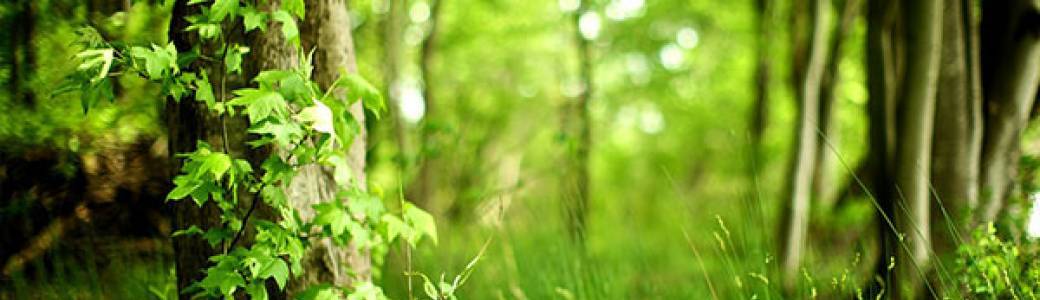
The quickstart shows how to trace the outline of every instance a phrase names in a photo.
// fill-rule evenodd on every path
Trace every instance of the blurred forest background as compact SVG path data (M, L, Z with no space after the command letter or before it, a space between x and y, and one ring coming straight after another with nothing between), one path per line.
M390 108L387 116L367 118L366 174L369 188L392 200L402 196L435 216L439 239L410 250L396 246L377 261L374 280L391 299L405 299L422 285L403 273L413 269L433 277L457 275L487 245L470 278L456 293L460 299L738 299L890 297L901 298L1027 298L1040 292L1039 219L1032 221L1033 199L1040 199L1040 133L1034 125L1040 80L1040 2L1032 0L752 0L728 1L598 0L350 0L349 23L339 34L352 35L359 73L381 90ZM165 199L173 185L164 96L158 86L128 75L113 79L114 101L101 101L86 112L77 93L56 94L65 76L77 70L75 41L89 25L105 38L135 45L166 44L175 1L101 0L6 0L0 8L0 182L0 299L177 299L172 211Z

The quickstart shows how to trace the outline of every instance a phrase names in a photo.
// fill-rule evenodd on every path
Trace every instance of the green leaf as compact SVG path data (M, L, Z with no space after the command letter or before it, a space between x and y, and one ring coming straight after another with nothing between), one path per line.
M298 18L303 19L305 16L305 4L304 0L283 0L281 3L281 9L289 12L297 16Z
M227 17L234 17L238 9L239 5L239 0L215 0L210 9L209 14L209 19L214 22L221 22Z
M239 106L246 106L245 110L250 119L250 122L254 124L272 115L279 117L285 117L288 113L287 104L280 93L270 90L248 89L241 89L234 92L238 97L230 101L229 104Z
M208 76L205 71L201 71L199 76L194 81L196 88L195 96L196 100L205 103L209 109L214 110L223 110L218 108L212 87L209 81Z
M95 82L104 78L107 76L114 59L114 49L108 48L103 49L94 49L86 50L76 54L76 57L84 60L77 68L78 70L83 71L91 70L97 68L99 69L98 75L93 78L91 82Z
M316 213L313 223L319 226L328 226L333 236L339 236L346 232L347 227L351 221L349 216L346 211L337 203L321 203L313 206Z
M207 172L211 174L215 180L220 180L223 176L230 168L232 164L231 158L227 154L216 152L205 156L205 157L202 161L198 172Z
M344 99L349 105L359 100L363 102L364 107L378 117L387 110L386 105L384 100L378 89L361 76L355 73L349 73L344 70L339 78L335 81L330 89L339 88L343 88L347 90L347 99Z
M213 228L206 231L202 236L210 245L211 247L215 247L225 240L230 240L234 237L235 233L226 228L220 227L218 228Z
M280 289L284 289L289 273L288 265L281 259L275 258L266 261L260 265L256 277L264 279L273 277Z
M328 284L319 284L314 286L309 287L305 290L296 296L296 300L338 300L339 298L334 287Z
M290 122L272 121L254 125L247 131L251 133L262 135L261 139L251 142L251 145L256 146L264 145L273 142L277 145L283 147L290 147L297 140L302 137L305 133L298 123Z
M267 185L261 192L262 198L263 196L264 203L269 205L273 207L283 207L288 204L288 200L284 190L280 187L275 186L271 185Z
M249 52L250 48L242 46L236 45L229 46L226 57L224 57L224 61L227 71L228 72L234 74L241 74L242 71L241 66L243 59L243 55Z
M247 33L253 30L258 29L262 31L266 31L266 25L268 18L268 13L258 11L254 8L250 6L246 6L239 11L243 18L244 29Z
M171 237L187 236L196 235L200 235L204 233L199 227L195 225L191 225L189 228L185 229L178 230L172 233Z
M396 216L387 214L380 217L386 229L386 234L387 242L392 242L398 237L402 236L406 236L412 232L412 229L399 218Z
M266 286L263 281L255 281L247 286L246 287L246 291L249 296L250 300L266 300L270 298L267 292Z
M428 213L410 203L405 202L404 207L403 216L406 223L417 230L425 234L433 240L434 244L437 244L438 239L436 225L433 217Z
M216 289L227 298L233 298L233 294L238 287L245 285L245 282L241 275L232 267L221 264L217 264L219 266L208 268L206 277L200 282L200 286L206 289Z
M150 49L142 47L134 47L130 49L130 55L136 59L144 61L146 73L151 80L158 80L162 78L166 75L176 73L179 69L177 65L177 51L173 44L169 43L164 48L153 44Z
M272 18L276 21L280 22L282 31L283 37L294 45L299 45L299 30L295 21L291 15L287 12L283 10L278 10L273 13Z
M179 176L174 180L175 188L168 193L166 200L178 200L182 199L186 197L195 191L199 187L199 183L193 180L188 176Z

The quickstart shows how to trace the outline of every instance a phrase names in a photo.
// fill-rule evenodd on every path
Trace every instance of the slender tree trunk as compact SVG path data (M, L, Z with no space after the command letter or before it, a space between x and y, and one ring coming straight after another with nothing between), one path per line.
M889 294L889 290L893 283L891 265L900 249L897 235L894 224L890 222L896 211L893 198L895 185L891 176L894 168L896 137L896 107L898 102L896 96L900 87L898 76L901 72L903 41L900 37L899 1L883 0L868 1L867 24L867 83L870 95L868 106L870 121L870 159L873 167L871 193L878 206L877 215L874 221L877 227L880 250L875 265L875 275L881 280L872 282L870 287L865 291L866 297L872 299L881 294Z
M837 86L840 75L841 54L844 42L855 20L859 16L860 4L859 0L844 0L839 10L841 14L837 29L834 33L830 46L830 55L821 81L819 115L819 127L825 137L836 147L840 139L837 128L838 124L834 119L838 100ZM813 177L813 194L818 203L827 210L832 207L835 203L838 190L835 181L835 174L834 169L838 153L834 153L825 143L818 143L817 162Z
M301 25L301 43L304 49L314 49L314 79L322 88L327 89L340 75L342 71L357 72L352 36L351 32L352 28L345 0L306 0L307 16ZM306 271L301 278L294 279L289 286L290 295L296 293L309 286L321 283L330 283L338 287L350 287L354 282L371 280L370 252L364 250L360 250L352 245L345 247L335 246L329 238L312 243L304 259L304 267ZM350 201L335 194L336 187L330 169L313 166L303 169L293 181L293 185L287 191L291 205L298 211L304 220L314 217L313 205L320 202L335 201ZM361 188L366 188L365 165L365 155L367 134L361 125L362 131L349 147L348 164L351 168L353 181ZM361 102L357 101L350 109L355 119L364 124L364 115Z
M387 100L394 138L398 148L398 154L395 160L402 179L407 166L409 151L405 134L404 121L400 111L400 97L398 89L400 78L402 50L401 46L402 30L404 23L404 0L388 0L386 4L388 9L387 15L382 21L384 56L384 76L385 94Z
M775 11L776 1L768 0L755 0L756 43L757 60L755 68L755 77L754 84L755 96L749 117L749 148L746 169L747 178L749 188L748 193L743 202L744 210L749 216L753 216L754 221L746 224L751 227L765 228L765 224L759 181L759 170L765 155L762 145L762 141L769 120L771 75L772 70L770 49L772 42L773 12ZM755 241L768 245L773 243L772 236L768 231L758 230L760 234Z
M1029 112L1035 100L1040 72L1040 18L1036 1L1017 0L1013 1L984 1L982 22L983 92L985 96L985 130L980 171L981 183L981 209L978 221L987 222L994 221L1000 213L1010 193L1017 167L1019 142L1020 135L1026 124Z
M933 209L945 209L954 223L948 223L942 213L932 214L933 233L938 254L956 249L956 240L967 237L954 235L969 232L967 218L968 208L976 206L978 193L978 176L982 134L981 99L978 94L979 85L971 74L975 60L970 56L978 52L973 50L971 28L975 25L969 13L970 3L966 0L945 0L944 4L941 63L936 101L934 144L932 155L932 180L936 195L944 207L939 207L933 202Z
M907 238L901 240L909 249L910 254L902 251L897 256L895 277L891 291L896 297L916 297L919 285L925 280L914 265L925 271L929 263L931 242L930 227L930 192L929 185L935 105L941 45L942 23L942 0L905 2L906 20L907 68L902 79L905 85L901 92L900 101L899 131L897 139L894 175L896 187L895 202L899 204L895 216L897 229Z
M828 55L828 40L830 36L830 0L816 0L813 6L813 26L808 59L801 86L799 119L795 157L792 162L788 194L788 218L784 227L786 231L782 259L783 285L789 292L795 287L806 245L810 206L812 176L815 164L818 139L817 133L820 90L821 81Z
M435 133L440 125L439 104L435 98L435 75L433 74L434 56L437 46L440 13L444 0L434 0L430 12L428 33L421 46L419 67L423 81L423 97L425 108L419 139L420 166L414 182L409 186L408 199L414 202L417 206L427 209L433 208L434 188L434 174L437 170L438 152L437 146L434 140Z
M11 42L12 49L10 75L8 82L10 93L13 99L27 106L35 106L35 95L31 89L30 82L34 76L35 64L35 50L32 44L34 38L36 18L36 1L20 0L15 3L15 14L13 26L10 28L12 41Z
M757 22L756 48L757 54L757 60L755 72L755 98L751 116L750 127L751 151L752 159L757 160L762 156L761 149L762 137L768 122L769 106L769 93L771 66L769 50L772 24L769 22L773 4L772 0L757 0L755 22ZM751 175L754 175L754 170L751 170Z
M590 43L581 33L578 26L581 16L590 9L587 3L583 3L573 14L572 19L574 27L574 39L578 63L579 80L582 85L581 93L572 101L568 101L564 106L564 133L568 138L566 160L567 164L562 188L565 218L568 232L573 240L583 246L586 234L589 193L589 167L588 163L591 143L591 131L589 119L588 106L594 87Z

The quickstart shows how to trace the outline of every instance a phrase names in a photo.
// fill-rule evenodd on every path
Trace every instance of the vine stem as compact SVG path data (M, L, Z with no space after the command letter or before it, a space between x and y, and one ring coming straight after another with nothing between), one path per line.
M256 192L253 196L250 206L242 220L242 226L236 233L229 245L225 250L225 254L231 249L233 249L236 244L241 238L243 236L249 220L258 205L258 199L261 195L262 191L268 186L269 182L263 182L261 179L261 184ZM303 143L308 139L302 138L299 143L295 144L293 149L296 149L302 146ZM286 160L290 162L295 158L293 153L290 154Z

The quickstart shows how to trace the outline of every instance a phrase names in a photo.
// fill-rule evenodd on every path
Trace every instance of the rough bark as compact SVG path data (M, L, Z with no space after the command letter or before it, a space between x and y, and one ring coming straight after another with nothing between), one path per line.
M812 177L815 164L818 140L817 130L819 123L818 117L821 80L827 59L830 34L830 0L816 0L813 6L812 36L810 40L809 56L801 85L799 98L800 102L796 150L792 163L787 194L787 215L782 256L783 286L789 291L795 287L806 246L810 205Z
M894 201L899 204L899 212L895 213L896 226L905 237L902 241L909 249L910 254L902 251L897 256L895 277L891 291L896 298L917 296L918 287L925 279L917 268L926 269L929 264L931 243L930 226L930 192L929 185L935 106L942 31L942 0L904 2L906 15L907 68L902 80L905 85L900 94L900 108L894 174L896 189Z
M164 115L167 128L171 178L181 169L182 161L174 155L196 151L196 141L206 141L216 149L224 149L237 157L256 157L260 155L245 145L245 136L246 121L240 117L223 120L210 112L202 102L185 99L178 101L167 99ZM222 250L213 248L201 237L194 235L187 235L173 238L178 290L182 291L194 282L202 279L206 268L210 265L208 258ZM188 229L192 224L204 229L215 228L221 226L220 211L214 202L207 202L200 210L193 201L178 201L171 204L173 213L172 224L174 230ZM187 5L187 0L174 2L169 34L169 38L180 52L186 52L199 43L197 33L185 30L189 24L183 17L198 13L199 5ZM220 82L221 73L211 69L210 79L219 97L230 96L230 92L222 91ZM230 90L245 84L241 76L228 76L226 88ZM245 38L240 35L232 35L227 37L229 41L244 43ZM191 294L179 294L180 299L190 299ZM196 70L198 66L190 66L187 71ZM202 49L211 54L215 49ZM230 133L225 143L224 132Z
M594 88L590 43L581 33L578 26L580 17L590 9L587 4L583 2L580 8L573 13L572 19L574 30L574 38L578 69L578 74L582 89L576 98L564 104L562 114L564 115L563 132L568 138L566 153L566 166L562 189L562 195L566 226L571 238L580 245L584 244L586 233L589 192L589 156L591 144L591 132L588 107Z
M979 160L982 134L981 100L976 91L979 85L971 75L973 60L972 40L971 27L975 26L968 12L970 4L964 0L945 0L943 16L941 62L936 100L934 143L932 155L932 181L937 199L932 205L935 210L945 209L948 213L951 223L940 213L933 214L932 221L936 247L939 254L956 248L956 240L967 237L954 235L969 232L966 224L967 210L977 204ZM941 208L935 202L942 202Z
M346 0L306 0L307 15L301 26L301 43L304 49L314 49L314 80L323 88L328 88L344 72L357 72L350 22ZM335 246L331 240L324 239L312 243L305 256L304 267L306 271L302 277L292 280L289 285L290 295L312 285L320 283L329 283L339 287L350 287L354 282L371 280L370 253L358 249L351 245L345 247ZM330 169L313 166L302 169L288 191L290 204L298 211L305 221L314 217L313 205L320 202L333 201L346 201L350 199L339 199L335 194L336 187ZM362 125L362 131L349 147L348 164L351 168L354 182L361 188L366 188L365 167L365 148L367 135ZM357 101L349 110L359 123L364 124L364 115L361 102Z
M439 18L444 0L436 0L432 3L429 20L429 30L420 48L420 60L419 65L423 83L424 115L419 136L420 167L415 179L409 187L407 195L409 200L413 201L416 205L425 209L433 208L434 173L437 169L438 153L434 139L436 130L439 125L439 104L436 99L434 87L435 77L433 73L434 57L438 46Z
M983 142L980 176L981 180L979 221L985 222L994 221L1000 213L1010 193L1017 167L1018 158L1015 154L1019 146L1019 137L1027 122L1030 109L1035 100L1040 72L1040 19L1036 1L1019 0L1015 1L984 1L982 25L983 91L985 98L985 131Z

